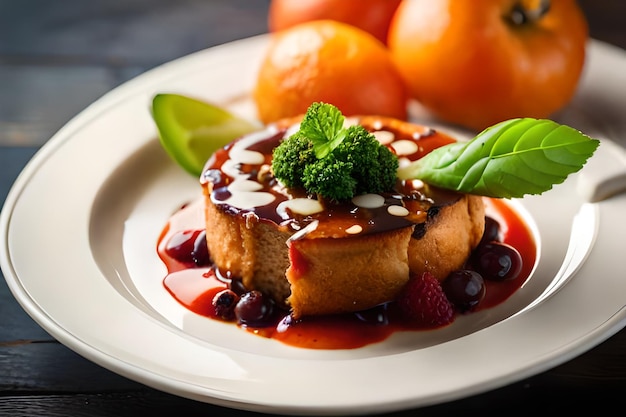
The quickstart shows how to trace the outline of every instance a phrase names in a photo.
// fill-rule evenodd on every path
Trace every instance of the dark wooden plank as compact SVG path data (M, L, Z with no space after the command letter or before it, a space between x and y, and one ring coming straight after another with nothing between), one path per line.
M29 0L25 1L4 1L0 3L0 33L9 35L13 42L0 42L0 55L8 62L72 65L90 64L117 67L132 65L150 67L199 50L236 39L267 32L266 16L269 0L181 0L174 2L170 0L127 0L122 2L100 1L64 0L62 5L45 0Z
M175 397L152 390L147 389L142 391L68 395L59 394L0 397L0 416L23 417L39 416L60 417L109 417L164 416L173 417L180 416L191 417L222 416L226 417L233 416L250 415L248 413Z
M110 372L88 361L56 342L26 343L0 347L0 414L3 410L24 409L37 414L23 415L76 415L119 416L132 415L140 409L152 414L197 415L218 409L223 416L232 411L181 398L154 390ZM539 404L545 403L546 410L562 411L564 404L574 407L588 407L600 403L604 406L621 403L623 393L626 388L626 364L623 360L623 352L626 347L626 331L621 331L612 338L583 355L549 371L489 392L445 404L420 409L420 415L444 415L448 412L481 412L488 403L490 411L525 410L530 411ZM392 414L397 416L412 415L408 410Z
M18 340L10 342L0 342L0 391L7 390L24 393L33 392L70 392L74 393L137 389L144 386L107 370L84 358L51 338L39 340Z
M136 76L158 65L205 48L266 32L267 0L187 0L175 2L168 0L132 0L124 2L65 0L62 6L45 0L0 2L0 110L0 144L27 145L42 145L69 120L108 91Z
M110 67L98 65L45 66L29 65L4 65L0 63L0 86L2 93L0 100L0 144L22 146L39 145L44 143L69 120L97 99L120 83Z
M142 410L153 415L182 415L193 416L218 410L220 415L233 415L234 411L211 406L157 391L115 374L92 363L54 341L0 343L0 417L6 411L24 410L24 416L38 415L53 416L59 415L76 416L127 416ZM549 371L496 390L449 403L421 409L420 415L445 415L449 412L480 412L489 403L489 410L531 410L536 404L546 402L548 408L553 404L574 404L578 407L587 407L599 402L605 405L616 404L622 400L622 394L626 386L626 364L623 360L623 353L626 348L626 330L622 330L612 338L586 353ZM414 415L407 411L393 414L397 416Z
M147 388L122 392L109 392L70 394L57 393L21 395L9 395L0 397L0 416L20 416L127 417L140 415L159 416L183 416L188 417L203 416L252 416L261 414L226 408L186 399ZM393 417L421 416L426 417L458 415L467 416L489 416L498 413L517 416L535 413L539 411L561 415L565 413L583 410L604 410L620 405L624 386L618 386L607 388L581 387L564 389L560 387L537 383L532 379L523 383L514 384L488 393L464 399L426 407L374 415Z
M10 390L22 392L76 392L81 393L102 391L135 389L142 385L115 374L85 359L52 339L18 340L0 342L0 390ZM623 357L626 346L626 330L622 330L610 339L584 354L533 378L524 380L540 386L552 386L556 389L587 389L608 390L619 387L626 387L626 362Z

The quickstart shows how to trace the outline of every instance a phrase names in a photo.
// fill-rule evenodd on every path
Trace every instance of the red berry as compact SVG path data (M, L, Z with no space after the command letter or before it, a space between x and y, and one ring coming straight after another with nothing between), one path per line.
M217 293L213 298L212 303L214 310L215 316L227 321L233 320L235 318L235 314L234 309L239 300L239 296L229 289L225 289Z
M477 249L475 255L475 266L478 272L486 279L497 281L513 280L518 277L521 272L523 261L519 252L513 247L507 244L499 242L493 242L481 245Z
M451 272L441 285L448 299L459 311L464 313L469 311L476 307L481 302L485 295L486 289L483 278L478 272L471 270L457 270Z
M259 291L254 290L243 294L242 294L234 308L234 313L236 318L240 324L255 327L265 327L271 324L270 320L274 311L274 303L270 298Z
M431 273L425 272L421 275L416 275L412 276L397 301L399 307L403 314L415 324L432 327L445 325L451 323L454 319L455 311L453 306L447 298L438 280Z

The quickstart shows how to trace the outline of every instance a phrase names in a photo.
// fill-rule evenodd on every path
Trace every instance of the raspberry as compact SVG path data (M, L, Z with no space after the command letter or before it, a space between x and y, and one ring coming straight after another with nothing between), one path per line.
M455 311L453 306L445 295L439 282L432 274L425 272L421 275L413 275L398 298L397 303L400 309L406 317L416 324L431 327L442 326L451 323L454 319Z

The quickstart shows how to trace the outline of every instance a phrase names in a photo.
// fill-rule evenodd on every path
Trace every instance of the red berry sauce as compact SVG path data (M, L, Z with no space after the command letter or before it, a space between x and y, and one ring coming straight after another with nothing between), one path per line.
M315 349L352 349L383 341L396 331L421 331L435 329L418 325L407 320L393 302L385 304L363 312L329 316L307 317L294 321L287 311L272 303L263 304L260 296L253 301L261 307L265 315L260 321L229 319L233 324L256 335L273 339L292 346ZM190 311L210 319L224 320L224 303L232 301L234 291L236 297L244 297L245 289L238 288L239 281L215 270L210 263L208 254L200 253L198 239L204 232L196 220L188 222L178 220L167 224L159 239L157 252L169 271L163 282L164 286L175 299ZM515 248L521 257L521 272L511 279L493 280L485 279L485 297L471 310L455 314L466 314L493 307L505 301L527 281L536 261L536 245L532 234L518 213L508 204L502 200L485 198L487 215L499 225L498 231L486 233L492 235L488 240L496 239L501 243ZM233 290L221 298L223 302L216 307L214 300L217 294L229 289ZM247 309L253 311L256 306ZM245 311L238 314L249 314Z

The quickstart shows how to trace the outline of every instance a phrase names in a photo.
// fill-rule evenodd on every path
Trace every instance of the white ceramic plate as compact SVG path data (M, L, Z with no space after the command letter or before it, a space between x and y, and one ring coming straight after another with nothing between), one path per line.
M299 349L243 332L234 326L198 317L181 307L165 293L161 280L166 272L155 252L157 238L169 215L182 204L200 196L199 184L169 160L159 146L149 111L150 100L156 92L177 92L220 104L253 118L255 112L248 98L257 65L268 38L261 36L206 50L155 69L107 94L71 121L40 150L19 176L7 199L0 218L2 231L1 265L10 289L27 312L54 337L85 357L124 376L171 393L224 406L273 413L314 414L369 413L391 411L443 402L489 390L535 374L575 357L617 332L626 324L626 287L621 264L626 223L622 221L626 200L622 194L598 203L587 203L578 192L579 173L545 195L512 202L531 225L539 243L539 264L528 284L499 307L458 319L453 325L439 331L398 334L381 343L354 350L327 351ZM626 85L626 57L623 51L592 41L589 64L578 96L558 118L600 139L626 137L623 115L626 95L616 91Z

